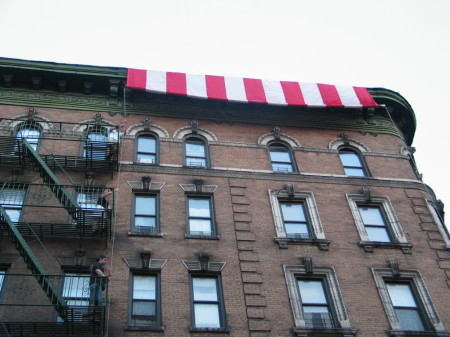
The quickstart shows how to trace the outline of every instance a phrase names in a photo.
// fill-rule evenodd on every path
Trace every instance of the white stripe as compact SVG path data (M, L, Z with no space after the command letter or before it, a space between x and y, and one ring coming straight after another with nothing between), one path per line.
M246 96L243 78L225 77L225 84L227 96L228 100L233 101L241 101L248 102Z
M336 86L337 91L340 97L341 101L344 106L359 107L363 106L362 105L359 100L353 87L349 86Z
M146 89L149 91L153 91L162 93L166 93L167 92L166 77L166 72L162 71L158 71L148 70L147 73Z
M267 101L270 104L274 104L287 105L282 87L280 82L276 81L262 80L262 83L264 88Z
M323 101L319 90L317 84L313 83L300 83L300 87L306 104L309 106L315 106L319 107L326 106Z
M205 75L198 75L186 74L187 90L187 95L189 96L193 96L198 97L207 98L207 94L206 85Z

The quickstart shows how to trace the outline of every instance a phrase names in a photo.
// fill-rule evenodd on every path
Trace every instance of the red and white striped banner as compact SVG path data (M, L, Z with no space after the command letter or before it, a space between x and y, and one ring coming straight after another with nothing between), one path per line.
M366 88L360 87L327 85L323 84L263 80L257 79L204 75L196 75L181 73L148 70L128 69L127 87L132 89L143 90L150 92L172 94L203 98L240 102L253 103L315 107L345 107L358 108L379 106L372 97Z

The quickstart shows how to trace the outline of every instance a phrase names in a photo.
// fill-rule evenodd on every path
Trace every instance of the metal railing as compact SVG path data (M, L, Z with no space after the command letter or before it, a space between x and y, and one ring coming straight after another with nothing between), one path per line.
M13 182L2 182L0 186L0 203L23 236L31 236L35 235L41 238L51 237L58 238L76 238L80 237L105 238L109 237L111 233L112 216L114 211L114 189L110 188L113 193L108 203L109 207L105 208L101 203L101 193L108 187L63 185L60 186L75 200L78 207L69 214L66 205L62 204L47 184L29 184Z
M107 305L95 306L89 306L90 289L89 284L90 275L81 274L53 275L43 276L53 283L60 295L65 300L65 305L57 311L40 288L35 287L35 275L5 273L2 284L2 300L0 304L0 313L3 329L11 336L101 336L105 333ZM107 304L108 286L106 283L103 295Z

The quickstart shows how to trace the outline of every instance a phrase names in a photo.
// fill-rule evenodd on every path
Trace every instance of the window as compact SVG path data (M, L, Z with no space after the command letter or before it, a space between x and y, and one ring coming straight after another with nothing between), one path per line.
M6 274L6 270L4 270L0 269L0 296L2 293L3 285L5 280Z
M188 196L187 200L188 218L188 234L194 236L206 236L210 237L215 235L215 229L213 213L212 204L212 197L198 197Z
M399 322L401 330L416 331L424 331L425 329L416 300L411 288L411 284L407 283L398 283L390 282L385 284L397 318Z
M354 177L364 177L368 176L367 171L363 162L359 154L354 150L350 148L340 148L339 151L339 156L343 166L346 175Z
M427 200L427 206L431 214L433 219L437 226L440 233L445 244L444 248L448 250L450 250L450 235L449 230L444 221L443 216L443 205L439 205L439 203L436 203L430 200Z
M306 327L313 328L333 328L334 324L324 286L324 281L320 279L319 280L299 279L297 281L300 293L301 301L306 323Z
M86 319L88 313L89 303L90 290L89 285L89 275L85 274L71 273L66 273L63 278L62 291L62 296L65 301L71 316L75 320L82 321ZM62 318L58 316L57 321L59 322L63 322Z
M312 266L312 259L306 258L311 262L309 266L303 265L284 265L283 267L285 274L289 297L293 313L295 326L293 330L294 335L301 336L311 335L342 336L356 336L356 330L352 329L346 311L342 296L340 292L334 268L332 267L320 267Z
M32 126L24 126L24 127L18 130L16 134L16 139L19 141L25 139L26 139L31 146L34 150L38 150L37 149L41 135L41 133L40 129L31 127ZM16 148L15 151L18 151L18 148Z
M219 276L198 276L194 275L191 277L193 316L193 329L218 329L225 328L225 317L223 303L223 298Z
M157 140L154 136L150 135L140 135L137 139L136 159L138 163L145 164L157 164Z
M130 306L129 327L157 327L161 326L159 302L159 279L158 275L140 275L132 274L132 293Z
M289 202L280 201L280 206L282 213L285 231L287 236L293 238L312 238L310 231L309 225L305 209L304 203L300 202L295 203Z
M1 190L0 191L0 204L6 211L12 222L16 223L21 220L21 215L26 192L26 190L22 188L6 188Z
M404 336L404 331L424 332L423 336L437 336L436 332L446 331L433 305L432 300L427 290L423 279L419 271L413 270L402 270L397 267L397 271L387 268L371 268L378 291L391 327L390 336Z
M132 232L139 233L159 233L158 218L158 197L155 195L135 194L134 197L134 212L133 227Z
M279 143L271 143L268 148L273 172L293 172L295 171L293 163L292 156L290 149L284 145Z
M185 165L191 167L201 167L205 168L208 167L207 152L207 147L205 143L202 139L195 137L190 137L185 140Z
M330 241L326 239L321 222L313 194L311 192L295 191L293 189L293 185L285 185L285 189L279 191L273 190L269 190L269 196L275 225L276 235L275 242L278 243L280 248L288 248L288 244L316 244L322 250L327 250L330 243ZM291 186L292 190L290 193L287 186Z
M392 242L386 223L385 218L381 209L379 206L371 206L359 205L358 208L361 218L370 241L385 242Z
M106 160L107 142L107 133L105 129L100 127L92 128L87 132L86 136L86 140L83 155L84 157L91 160Z
M84 212L82 213L82 217L78 223L79 224L93 226L93 229L97 231L101 229L105 229L108 221L109 216L108 211L104 206L101 201L106 199L100 199L101 192L97 190L92 189L87 191L79 192L77 195L77 202L80 207Z
M368 189L369 194L365 196L363 193L360 195L347 195L348 202L359 234L361 239L360 245L367 252L373 252L373 247L398 248L402 249L403 253L411 253L412 245L408 243L405 235L401 227L389 198L381 196L371 196Z

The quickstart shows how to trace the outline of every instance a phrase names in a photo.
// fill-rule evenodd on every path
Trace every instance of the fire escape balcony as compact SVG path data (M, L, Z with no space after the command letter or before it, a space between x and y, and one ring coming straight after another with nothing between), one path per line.
M114 172L118 168L119 134L117 127L98 123L87 123L81 124L31 120L12 120L4 118L0 120L0 165L11 165L26 168L30 162L23 150L22 139L26 139L51 170L58 169L85 171L109 171Z
M27 274L13 274L6 271L0 271L0 288L2 292L2 300L0 304L0 336L28 336L32 337L65 336L86 336L99 337L104 335L106 330L106 305L89 306L90 289L89 284L90 277L86 274L74 273L67 273L63 275L48 275L40 276L48 279L48 282L53 284L65 303L56 310L54 305L49 301L48 297L42 289L36 286L35 276ZM108 284L104 281L103 303L108 303Z
M32 184L12 182L3 182L0 186L0 204L6 211L17 229L23 237L31 237L36 236L41 239L64 238L91 239L101 239L108 240L111 235L111 225L114 212L114 191L111 187L112 194L108 207L102 204L101 193L109 187L87 186L61 185L57 187L63 190L77 202L78 208L71 210L72 214L68 213L67 206L62 203L47 184Z

